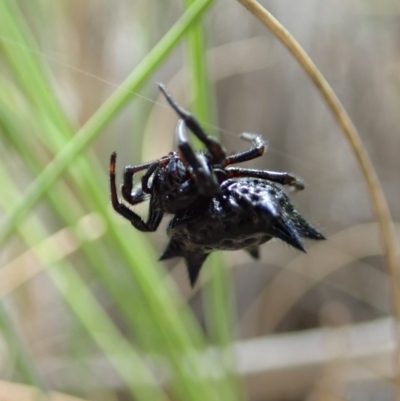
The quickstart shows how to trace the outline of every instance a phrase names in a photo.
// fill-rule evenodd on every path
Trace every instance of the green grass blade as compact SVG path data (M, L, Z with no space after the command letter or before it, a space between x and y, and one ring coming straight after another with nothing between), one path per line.
M114 298L127 323L136 328L136 332L142 340L141 344L149 350L157 351L159 347L153 344L158 340L158 344L168 343L169 347L167 352L174 361L175 370L180 378L180 389L176 381L175 386L176 392L181 392L184 399L194 399L202 397L202 392L189 384L191 379L184 378L182 371L182 353L182 349L189 351L190 347L188 338L182 338L182 333L188 331L190 339L197 347L201 344L198 334L190 327L194 325L185 318L185 314L169 313L168 304L165 300L171 301L171 295L162 290L156 290L156 294L161 295L162 300L156 304L152 303L150 307L145 304L145 299L131 283L131 287L110 280L97 258L99 252L91 253L85 252L89 260L104 279L104 284ZM155 285L160 279L150 275L150 271L144 267L149 266L152 262L146 259L143 264L137 258L137 250L132 249L131 242L122 241L129 235L129 239L135 241L135 237L140 238L142 234L129 231L126 236L120 227L115 227L115 235L121 239L121 247L120 251L129 261L136 260L132 265L139 264L142 271L141 283L145 281L147 298L151 297ZM24 132L25 128L20 125L24 123L15 116L13 124L11 120L12 113L9 109L2 115L0 106L0 122L3 126L3 131L13 143L20 154L32 167L34 172L37 168L37 163L32 159L35 154L23 148L25 141L18 141L18 136L12 134L18 132ZM56 193L50 192L50 199L56 208L64 203L62 199L67 193ZM69 215L70 210L65 210L61 207L60 212L64 217L69 226L73 226L74 217ZM154 325L158 326L157 332L164 332L154 338L152 343L149 334ZM171 326L173 334L168 334L168 320L172 320ZM178 310L182 308L176 300L173 307ZM81 250L85 251L87 246L83 245ZM152 316L153 320L149 321L148 315ZM114 229L114 225L110 225L110 229ZM135 309L134 305L142 305ZM106 264L105 269L111 270ZM137 269L134 274L139 274ZM6 106L3 103L3 111ZM5 188L9 186L4 183ZM13 201L8 204L12 205ZM182 386L184 389L182 394Z
M224 376L221 382L221 391L224 395L224 399L237 400L244 399L243 391L240 381L233 372L234 358L230 347L233 339L233 330L234 304L232 282L229 271L225 268L221 255L214 254L207 262L205 267L211 270L211 281L206 285L204 297L208 335L221 351L220 367L224 372ZM211 106L215 104L213 93L213 88L208 79L206 60L206 38L203 21L197 21L188 33L187 38L189 75L190 79L189 86L194 94L192 108L193 112L199 120L208 122L216 126L215 115ZM192 4L194 0L185 0L188 7Z
M200 121L216 121L212 112L213 108L210 107L212 95L211 94L212 88L210 84L207 72L205 35L203 27L203 21L197 21L188 32L187 37L187 46L189 74L189 86L193 99L192 108L193 112ZM188 8L193 4L193 0L184 0Z
M39 50L35 51L37 47L33 38L29 31L24 19L19 11L17 3L3 0L0 0L0 36L5 55L13 73L16 75L24 92L34 108L46 115L48 120L67 131L71 129L57 99L55 99L50 83L44 77L48 72L38 56Z
M160 388L147 367L133 347L122 335L105 313L86 285L68 262L64 260L58 262L56 267L49 261L57 259L57 249L48 249L44 252L36 252L36 256L41 260L43 265L50 267L47 271L56 287L76 317L85 328L90 336L102 351L121 377L135 399L146 401L151 400L167 401L168 399ZM45 230L38 219L34 217L28 225L18 226L18 232L27 244L31 246L32 250L39 249L34 247L38 240L47 238ZM15 200L20 196L6 174L0 168L0 181L8 187L7 196L0 197L0 205L6 212ZM23 367L33 384L38 385L38 381L35 377L32 368L28 369L27 357L25 355ZM11 327L5 319L2 308L0 308L0 319L8 333L12 334ZM23 356L23 346L14 351L16 355ZM16 346L16 336L11 343L13 350Z
M99 133L123 106L160 64L190 27L191 25L207 8L213 0L197 0L185 13L145 58L126 79L114 93L99 109L78 132L74 138L58 153L56 157L28 189L4 223L0 231L0 245L8 238L22 219L70 164L96 137ZM0 26L4 26L3 23L9 23L9 15L4 1L0 1Z
M112 269L109 268L107 261L99 251L83 240L80 249L87 258L88 262L94 269L96 273L106 288L114 298L121 311L124 318L127 321L132 331L135 325L132 320L135 316L140 322L141 327L146 328L147 314L142 312L142 309L134 311L130 303L125 302L127 298L130 298L133 304L135 293L125 284L123 287L121 280L116 279ZM0 77L0 126L6 139L12 144L34 174L41 170L40 164L35 158L35 154L31 150L30 145L20 138L14 133L27 131L28 127L25 126L24 119L21 119L19 115L14 115L11 109L4 104L3 93L11 93L1 90L5 88ZM48 193L50 203L63 219L68 227L74 227L76 222L83 213L80 207L75 206L76 201L72 196L68 187L63 182L58 191L52 191ZM135 334L136 338L141 333L136 330ZM143 339L147 340L149 336L144 334ZM68 208L64 208L67 203Z
M22 378L28 383L44 390L45 388L44 384L37 374L34 362L24 343L21 339L17 331L13 325L3 304L0 301L0 325L1 333L4 337L13 355L16 359L16 364L18 369L22 375Z
M115 298L127 322L131 322L142 329L144 339L148 339L149 335L146 331L146 310L143 299L137 295L137 291L132 287L124 291L124 287L116 286L105 279L105 284ZM157 319L162 324L158 324L161 330L168 331L168 321L164 320L169 316L168 311L168 305L165 301L160 303L165 306L163 309L158 306L153 307L154 312L152 316L158 316ZM182 324L185 322L184 315L180 314L169 318L175 321L171 324L181 332L185 330ZM126 245L126 241L122 247L122 251L126 256L128 260L132 260L138 251L132 249L131 242ZM121 230L121 227L116 227L117 234L121 239L126 238L133 240L136 235L140 239L142 234L131 232L131 228L127 227L129 231L126 236ZM20 147L24 142L14 142L20 154L29 162L32 154ZM152 287L157 280L153 278L147 279L143 279L149 284L145 293L151 296L152 292ZM186 394L181 396L186 399L197 399L192 395L197 393L200 398L202 393L194 388L192 391L189 387L190 397ZM10 140L17 139L11 133L24 130L16 127L13 128L9 127L5 131L11 131L8 136ZM181 369L179 357L178 352L175 358L177 369ZM198 344L197 337L195 334L190 337ZM183 348L179 345L173 347L172 352L178 348ZM142 266L148 266L151 262L147 261ZM140 305L140 308L134 307L132 311L132 305ZM181 328L177 319L181 319ZM168 299L168 295L164 295L164 299ZM4 124L5 118L0 118ZM97 261L91 260L92 264ZM171 342L167 337L166 341ZM57 196L57 192L52 196ZM140 260L135 262L140 264ZM155 348L154 345L149 348ZM152 325L154 329L154 321ZM160 344L164 343L160 340ZM161 291L156 291L157 294Z
M176 377L176 393L183 399L193 400L208 399L219 399L220 390L198 379L203 372L199 362L188 357L193 351L203 349L205 344L198 326L179 298L173 295L173 289L163 281L160 271L153 268L154 260L144 246L143 235L130 230L128 242L125 233L127 229L114 225L112 216L104 208L105 199L96 177L90 181L90 171L101 171L80 158L75 160L78 154L84 150L106 124L111 120L143 82L161 62L192 23L212 1L196 1L164 38L149 54L124 83L81 129L73 140L67 144L28 191L23 194L25 198L10 215L12 224L1 231L3 240L14 230L24 215L47 190L57 178L72 162L81 170L81 176L71 175L82 190L84 204L93 204L106 220L109 227L108 233L121 258L130 268L131 277L137 282L135 293L130 298L130 302L140 306L140 311L149 315L153 320L153 328L157 333L173 366ZM38 125L44 127L41 141L47 141L55 154L72 133L67 120L58 107L51 107L51 103L58 103L46 82L45 72L40 73L41 66L36 65L34 60L25 60L32 52L23 52L13 53L13 45L7 51L10 67L17 71L19 83L38 112ZM20 36L13 39L27 43L27 48L33 49L33 44L23 38L23 23L12 27L12 17L2 26L2 19L7 20L7 14L0 13L0 33L8 29L14 36L16 31ZM118 296L117 287L113 284L108 288L127 317L132 310L125 300L125 310L121 306L124 302L122 295ZM59 209L58 211L68 225L72 225L78 211L74 212L74 216L69 221ZM134 319L128 320L134 326L139 326L140 316L134 315ZM36 77L33 81L24 78L23 74L30 75L31 70ZM182 366L182 359L187 355L187 367ZM72 276L65 279L73 281L77 278ZM103 270L107 268L104 263L100 265ZM15 213L18 208L22 210L21 214ZM0 10L6 4L0 2ZM134 250L132 244L138 245ZM88 259L94 263L89 254Z

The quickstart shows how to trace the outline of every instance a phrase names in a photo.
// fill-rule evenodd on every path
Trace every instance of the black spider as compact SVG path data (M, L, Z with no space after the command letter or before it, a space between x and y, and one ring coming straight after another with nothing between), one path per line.
M228 156L220 143L205 133L196 118L176 103L163 85L159 84L160 89L172 107L180 117L176 129L176 139L179 152L172 152L160 159L136 166L125 166L121 191L123 198L132 206L150 198L149 214L146 222L118 199L115 175L116 153L111 154L110 169L111 198L114 209L132 223L134 227L142 231L154 231L158 228L164 213L174 214L167 231L171 239L160 259L162 260L177 256L185 257L191 285L194 286L203 262L211 251L220 249L225 250L245 249L254 257L258 258L258 246L274 237L279 238L300 250L304 251L300 236L318 240L325 238L303 218L293 207L288 196L276 183L290 186L298 190L304 189L304 182L290 173L232 167L231 165L254 159L262 155L267 147L261 135L242 133L241 138L251 142L253 146L249 150ZM206 147L205 152L195 152L188 141L185 128L189 128ZM134 174L145 169L140 186L134 188Z

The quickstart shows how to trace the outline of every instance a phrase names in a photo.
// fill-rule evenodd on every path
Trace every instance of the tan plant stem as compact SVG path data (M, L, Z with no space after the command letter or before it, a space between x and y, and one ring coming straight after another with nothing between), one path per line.
M264 8L256 0L237 0L244 6L274 34L297 60L321 93L345 135L355 155L367 183L372 202L381 231L383 245L386 257L388 271L391 277L392 299L392 309L397 321L396 332L397 343L400 344L400 333L399 329L400 319L400 275L398 263L398 247L391 216L385 196L373 165L356 129L344 108L328 83L310 58L289 32ZM397 382L396 400L400 401L400 379L399 375L400 357L400 350L398 345L396 354Z

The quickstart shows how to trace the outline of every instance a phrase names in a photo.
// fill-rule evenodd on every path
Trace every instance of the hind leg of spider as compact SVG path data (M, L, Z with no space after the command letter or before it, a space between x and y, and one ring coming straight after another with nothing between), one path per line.
M239 136L243 139L252 142L253 147L245 151L229 156L223 161L222 166L225 167L229 165L234 164L240 163L254 159L263 155L266 149L266 143L262 136L257 134L243 133Z
M220 186L213 170L208 165L203 154L195 152L188 141L185 130L185 123L183 119L179 119L176 129L176 137L179 150L184 158L191 167L196 178L200 191L207 196L212 196L219 192Z
M213 164L220 164L225 160L226 156L226 152L223 148L221 144L215 139L207 134L203 129L197 119L190 113L179 105L172 97L168 92L163 84L159 83L158 86L161 91L164 95L168 102L180 117L184 120L185 124L196 136L206 147L211 156Z
M277 172L265 170L247 169L243 168L230 167L226 168L227 175L229 178L248 177L264 179L283 185L293 187L297 190L302 190L305 188L305 184L303 180L290 173L282 172Z
M110 164L110 181L111 199L112 205L115 211L131 222L134 227L141 231L150 232L155 231L159 225L163 216L163 212L156 208L151 201L150 204L149 216L147 222L143 221L141 217L125 205L119 201L117 193L115 172L116 158L116 154L115 152L111 155ZM135 197L131 195L131 199L134 204L142 202L144 198L139 191Z

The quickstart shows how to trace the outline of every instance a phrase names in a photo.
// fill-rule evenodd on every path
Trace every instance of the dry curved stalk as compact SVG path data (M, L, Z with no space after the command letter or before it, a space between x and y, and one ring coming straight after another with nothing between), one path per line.
M274 17L255 0L237 0L258 19L271 30L271 31L285 46L293 55L317 87L324 98L351 146L366 180L373 205L380 227L386 258L389 273L391 277L392 299L393 312L398 323L395 330L398 345L400 338L399 328L400 320L400 274L398 264L398 248L392 220L386 199L373 165L356 129L341 103L328 83L312 61L293 37ZM398 348L396 359L397 371L400 372L400 351ZM400 401L400 378L398 378L396 399Z

